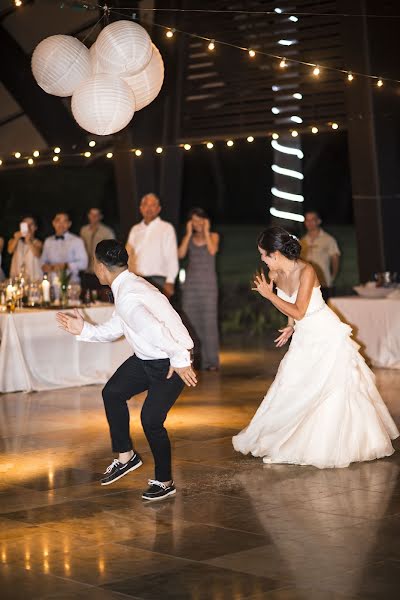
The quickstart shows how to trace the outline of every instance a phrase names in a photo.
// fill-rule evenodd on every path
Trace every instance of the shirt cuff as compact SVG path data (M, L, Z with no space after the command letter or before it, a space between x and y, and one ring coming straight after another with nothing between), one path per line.
M80 334L76 336L76 340L81 341L87 341L90 336L91 332L90 330L91 330L92 325L86 321L85 320L83 328Z
M171 357L170 356L170 361L171 367L178 368L182 368L187 367L191 365L190 351L188 350L184 350L180 352Z

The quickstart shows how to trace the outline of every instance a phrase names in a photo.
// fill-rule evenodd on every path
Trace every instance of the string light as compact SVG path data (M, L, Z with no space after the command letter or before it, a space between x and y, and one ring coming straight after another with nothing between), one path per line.
M286 60L284 59L282 59L279 64L280 68L286 68L288 66Z
M252 136L248 136L247 138L247 142L252 143L254 141L254 137Z
M166 36L168 38L172 38L174 35L174 30L169 29L168 31L167 29Z
M232 147L234 144L233 140L228 140L226 143L226 144L228 147Z
M16 159L22 158L21 157L21 153L19 152L15 152L14 155Z
M317 66L315 66L313 70L313 74L316 78L317 77L320 75L320 68Z
M52 160L54 161L52 162L57 162L59 161L59 157L57 156L53 156Z
M291 121L301 124L303 121L301 117L295 115L290 117Z
M298 132L295 130L294 129L291 133L292 137L296 137L298 136Z
M36 150L33 152L33 156L36 158L39 157L40 153L38 150Z
M15 0L15 6L18 7L22 6L22 0Z
M318 128L315 126L313 126L311 130L313 134L319 133L317 132L319 131Z
M335 123L332 123L331 127L333 128L331 129L337 130L339 126L338 125L338 124L334 122Z
M249 52L249 56L252 58L254 58L256 54L254 50L250 49Z
M139 157L142 155L142 151L140 149L136 149L138 150L135 150L135 154L138 158Z
M88 147L94 147L96 146L96 142L94 140L90 140L88 145L90 146Z
M207 141L206 146L208 149L212 149L214 146L212 142L208 142Z
M280 113L280 109L277 107L273 107L272 106L271 111L274 114L278 114Z
M377 83L378 88L379 87L382 87L383 86L383 82L382 79L379 79Z
M32 158L30 158L28 159L28 163L31 167L34 163L34 162Z
M157 147L156 149L156 153L159 154L161 154L163 152L163 148L161 147Z
M3 163L3 162L0 158L0 167Z
M59 154L61 151L62 150L58 147L56 147L55 146L54 151L55 154Z
M215 45L214 40L211 40L209 44L208 43L208 48L211 52L212 51L215 49Z
M108 152L106 155L106 156L107 159L111 159L113 157L113 153L112 152Z
M191 145L189 144L184 144L184 146L183 146L186 151L189 151L191 149Z
M90 158L91 156L91 152L87 151L84 153L84 155L86 158Z
M349 82L352 82L354 79L354 77L352 73L350 73L352 72L348 73L347 78Z
M300 100L303 98L302 94L300 93L294 93L293 96L293 98Z
M275 133L273 133L272 136L273 139L275 140L279 139L279 134Z

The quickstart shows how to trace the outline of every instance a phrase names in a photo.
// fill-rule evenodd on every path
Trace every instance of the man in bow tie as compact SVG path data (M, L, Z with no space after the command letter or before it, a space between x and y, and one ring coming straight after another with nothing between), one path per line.
M56 273L66 269L71 273L71 282L79 282L79 272L87 268L88 263L88 259L84 245L83 240L69 231L72 224L69 214L65 212L60 212L55 215L52 224L56 235L48 237L45 241L41 260L43 272L50 273Z

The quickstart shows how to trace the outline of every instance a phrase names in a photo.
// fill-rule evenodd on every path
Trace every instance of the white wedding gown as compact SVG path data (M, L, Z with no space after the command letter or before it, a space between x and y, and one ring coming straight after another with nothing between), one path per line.
M358 351L359 347L351 338L351 328L342 322L325 303L319 287L314 288L305 317L296 323L290 346L280 365L275 379L249 425L232 439L234 448L244 454L250 453L257 457L263 457L265 463L285 463L315 466L319 468L347 467L352 462L367 461L391 455L394 451L391 441L399 436L399 432L375 385L375 377ZM290 297L278 288L278 295L286 301L294 303L297 292Z

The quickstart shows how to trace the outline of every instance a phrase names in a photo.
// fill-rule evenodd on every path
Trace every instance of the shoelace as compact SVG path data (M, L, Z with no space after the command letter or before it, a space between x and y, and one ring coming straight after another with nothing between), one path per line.
M109 465L104 473L105 474L106 474L110 473L113 469L115 467L119 465L120 463L121 462L117 459L114 459L112 463Z
M167 486L163 483L157 480L155 480L149 479L148 482L149 486L155 485L160 487L161 488L165 490L167 489Z

